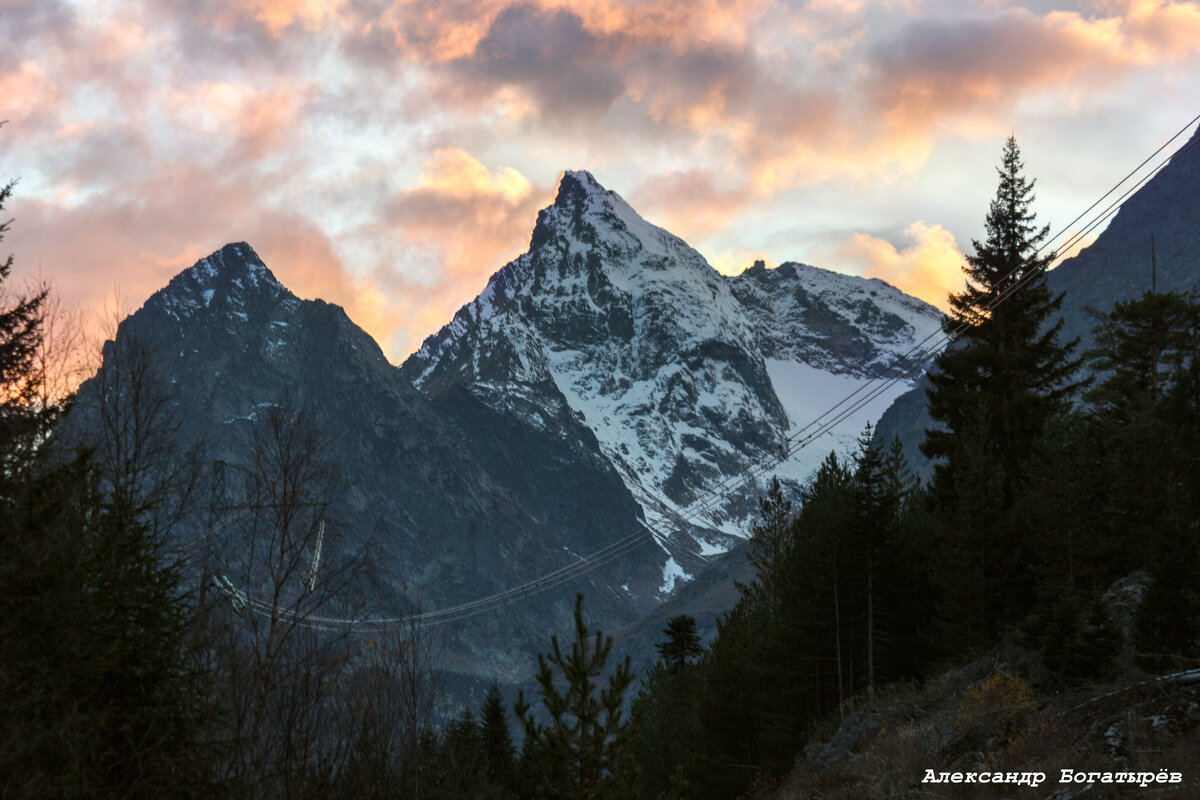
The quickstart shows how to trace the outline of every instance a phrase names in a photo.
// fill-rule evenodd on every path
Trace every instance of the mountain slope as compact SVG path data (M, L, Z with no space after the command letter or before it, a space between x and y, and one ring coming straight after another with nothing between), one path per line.
M331 512L329 536L348 549L371 547L374 575L393 596L418 597L424 610L438 610L503 592L565 569L588 568L586 575L442 628L450 667L467 676L520 680L550 632L568 620L575 591L587 593L589 621L606 630L627 629L638 642L637 624L685 581L748 536L760 487L747 484L688 521L678 516L708 492L775 451L798 430L937 326L937 312L882 282L842 276L800 264L753 268L735 278L720 275L681 239L642 220L619 196L602 188L588 173L565 173L555 204L540 212L528 252L495 274L483 292L398 369L387 362L378 346L336 306L293 296L245 243L229 245L181 273L119 327L117 341L144 345L187 421L182 436L206 441L209 468L201 496L215 495L219 474L243 475L249 438L271 405L303 410L347 487ZM832 447L850 448L863 423L879 413L887 395L777 470L795 488ZM100 380L84 385L73 418L81 430L95 424ZM708 611L721 603L721 581L704 580L685 596ZM640 547L604 564L585 562L587 555L640 534ZM664 534L653 548L641 525L645 518ZM385 599L362 614L386 614ZM101 371L115 368L111 346Z
M1091 307L1107 314L1116 302L1136 298L1152 288L1152 280L1159 292L1190 291L1200 288L1200 131L1199 127L1185 147L1192 146L1187 152L1175 158L1137 192L1129 197L1094 243L1072 258L1066 259L1048 274L1048 282L1052 291L1066 293L1063 311L1065 336L1069 339L1078 337L1085 349L1091 345L1094 320L1086 310ZM1156 264L1156 280L1152 279L1152 250Z
M940 314L888 285L792 263L769 271L761 264L734 278L719 274L683 240L643 220L617 193L605 189L587 172L566 172L553 205L540 212L528 252L501 269L482 292L401 366L402 373L431 398L462 385L489 407L532 422L568 411L590 430L652 523L678 546L664 546L662 595L700 565L698 557L722 553L748 534L758 488L750 487L684 521L690 506L716 485L780 448L788 436L855 389L936 327ZM794 484L804 481L830 447L848 448L866 420L873 421L899 389L891 391L839 428L837 432L779 467L780 476Z
M232 244L184 271L120 326L116 341L144 346L187 421L183 436L206 442L208 463L227 462L232 483L248 463L247 440L269 405L301 409L328 445L328 457L347 487L331 510L328 547L359 548L371 544L376 577L398 597L406 585L427 612L501 592L576 562L572 553L590 552L637 529L639 508L597 449L594 439L569 415L545 418L543 426L527 426L495 413L464 391L443 393L436 409L390 365L376 343L335 305L299 299L281 285L247 244ZM588 612L609 628L629 623L645 613L659 581L657 569L627 556L565 587L445 628L446 657L453 667L482 677L515 677L529 668L530 652L544 646L544 632L569 617L574 591L586 591L593 599ZM82 387L72 424L95 429L97 379ZM114 369L112 345L101 370ZM609 590L613 584L631 586L628 594ZM392 611L380 605L367 613Z

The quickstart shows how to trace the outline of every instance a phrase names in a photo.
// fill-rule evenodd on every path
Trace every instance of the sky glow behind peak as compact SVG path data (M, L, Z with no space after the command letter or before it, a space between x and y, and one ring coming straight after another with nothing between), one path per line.
M961 254L980 235L1004 138L1014 131L1037 187L1039 220L1061 227L1200 110L1200 5L1156 0L1006 3L995 0L816 0L795 5L754 0L708 1L490 0L0 0L1 179L21 178L7 211L16 219L5 242L21 270L50 278L71 304L98 309L115 284L137 303L198 259L228 242L248 240L284 284L300 295L339 303L399 361L481 290L492 272L526 249L538 209L551 203L563 169L587 169L648 219L685 238L725 273L791 259L886 280L936 305L961 284Z

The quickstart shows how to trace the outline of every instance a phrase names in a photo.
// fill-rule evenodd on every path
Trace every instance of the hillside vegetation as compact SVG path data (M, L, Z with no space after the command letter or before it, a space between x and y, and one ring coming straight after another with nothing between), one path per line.
M45 287L0 294L0 711L0 795L16 798L762 798L1107 797L1138 791L1195 796L1200 775L1197 728L1200 717L1200 303L1193 294L1149 292L1097 314L1094 348L1084 353L1061 335L1060 297L1045 288L1046 257L1015 140L1004 146L997 191L943 330L956 338L932 369L925 453L937 462L927 485L914 478L897 443L881 447L868 425L851 456L830 454L796 497L775 480L761 501L748 555L754 574L706 647L690 617L674 617L635 698L630 660L612 665L613 639L585 624L583 598L575 603L573 638L546 634L550 649L538 659L535 695L515 703L524 741L513 742L509 709L496 682L481 705L437 725L442 663L418 608L400 608L365 638L352 625L379 583L378 553L339 542L324 521L342 485L328 458L331 446L298 410L266 403L247 418L239 481L211 486L212 506L236 508L217 552L208 537L184 538L200 485L198 445L188 444L177 392L134 341L109 343L86 430L63 425L72 399L55 390L55 316ZM190 553L203 564L198 589L184 567Z
M763 500L749 556L757 574L697 661L653 670L634 709L634 722L654 734L643 737L640 760L648 796L734 797L774 783L795 769L787 796L891 797L915 787L947 797L946 787L919 784L926 769L1142 767L1180 771L1193 760L1191 686L1152 678L1200 666L1200 468L1200 305L1192 295L1148 292L1097 317L1096 348L1082 354L1060 338L1055 313L1062 301L1045 288L1046 257L1037 250L1047 231L1033 223L1031 182L1022 175L1016 142L1007 142L985 230L965 268L967 281L943 327L957 337L931 370L930 413L935 423L922 448L937 464L928 486L913 480L896 441L886 453L866 430L852 459L827 458L794 507L777 483ZM1140 587L1120 615L1101 599L1116 582L1137 572ZM1006 667L980 668L977 659L1007 641L1022 654ZM1144 742L1177 735L1165 749L1179 759L1141 752ZM954 664L970 664L917 690L904 690ZM851 727L824 741L818 730L845 717ZM1121 739L1121 724L1136 741L1123 752L1104 737Z

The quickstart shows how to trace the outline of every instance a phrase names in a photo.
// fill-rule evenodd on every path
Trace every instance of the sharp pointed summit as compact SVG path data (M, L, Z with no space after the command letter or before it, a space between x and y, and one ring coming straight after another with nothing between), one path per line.
M697 568L696 554L723 552L747 534L755 489L711 507L685 525L679 516L706 491L783 445L790 430L810 421L850 380L877 370L891 352L902 352L938 326L940 313L885 284L793 264L774 270L751 270L744 279L722 275L682 239L642 218L628 203L585 171L564 172L554 203L539 213L528 251L495 274L481 294L401 366L403 373L431 398L464 388L492 408L536 427L569 414L586 426L650 519L683 545L663 550L663 595ZM797 484L803 481L824 452L782 466L782 475ZM852 423L840 434L849 445L857 431Z
M262 299L274 299L283 294L294 297L276 278L253 249L245 241L226 245L175 276L166 287L147 300L147 307L157 308L176 318L193 315L198 309L210 307L214 302L221 306L259 305Z

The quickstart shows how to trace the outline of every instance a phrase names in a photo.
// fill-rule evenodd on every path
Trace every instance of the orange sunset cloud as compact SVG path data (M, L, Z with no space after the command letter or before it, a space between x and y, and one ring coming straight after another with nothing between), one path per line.
M911 243L899 248L887 241L864 233L856 233L837 248L835 257L840 264L853 267L858 274L882 279L925 301L943 309L947 309L947 295L961 291L965 280L962 269L966 262L952 234L939 225L929 225L923 221L916 221L905 230L905 239Z
M1069 220L1117 178L1084 165L1134 164L1130 151L1149 151L1200 102L1200 3L1175 0L1096 0L1028 5L1000 2L818 0L802 4L757 0L477 0L142 0L95 6L72 0L0 0L0 121L0 146L9 176L22 178L10 208L16 218L8 240L20 269L42 270L73 303L94 308L117 284L138 302L181 269L229 241L247 240L296 293L340 303L399 360L481 289L492 272L525 249L538 209L551 202L562 169L588 169L653 221L683 236L725 270L751 259L795 260L876 275L939 305L960 284L958 243L977 238L1000 141L1014 130L1029 154L1046 216ZM895 244L854 231L895 229L910 226Z

